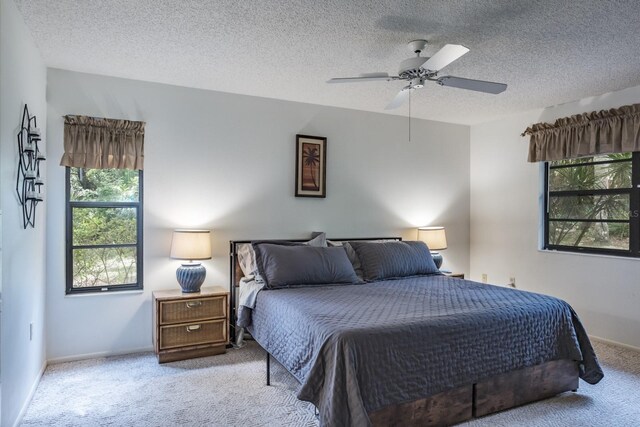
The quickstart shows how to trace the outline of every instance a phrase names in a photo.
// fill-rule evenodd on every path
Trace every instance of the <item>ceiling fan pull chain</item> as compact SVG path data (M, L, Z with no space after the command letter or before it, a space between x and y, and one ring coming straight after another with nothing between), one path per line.
M411 143L411 89L409 89L409 121L408 126L409 124L409 143Z

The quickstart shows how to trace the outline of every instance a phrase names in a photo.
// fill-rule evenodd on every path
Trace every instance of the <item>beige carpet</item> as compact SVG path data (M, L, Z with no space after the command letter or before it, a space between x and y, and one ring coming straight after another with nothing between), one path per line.
M317 426L312 406L295 398L296 381L277 363L272 363L272 387L266 387L264 353L254 342L240 350L231 350L225 355L159 365L151 353L104 358L53 365L47 368L22 424L26 426L230 426ZM605 370L605 378L595 387L581 381L579 393L570 393L463 424L469 426L640 426L640 353L630 350L595 342L594 345Z

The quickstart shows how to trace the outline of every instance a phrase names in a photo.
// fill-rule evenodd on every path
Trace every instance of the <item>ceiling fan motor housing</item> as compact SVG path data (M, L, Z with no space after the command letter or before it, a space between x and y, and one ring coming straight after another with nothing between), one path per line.
M410 58L402 61L400 65L399 76L405 79L412 79L416 77L421 77L421 74L424 74L424 70L419 69L430 57L421 57L420 54L425 48L428 42L423 39L416 39L418 40L413 40L408 43L408 47L411 52L415 53L417 57Z
M402 78L406 73L417 75L419 71L421 66L430 58L427 57L416 57L410 58L405 60L401 62L400 69L398 73Z

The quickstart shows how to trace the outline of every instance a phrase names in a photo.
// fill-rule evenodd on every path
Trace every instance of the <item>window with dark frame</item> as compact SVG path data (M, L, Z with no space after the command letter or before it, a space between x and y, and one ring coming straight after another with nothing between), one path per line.
M636 257L640 257L640 152L628 153L606 154L577 159L546 162L545 182L544 247L551 250Z
M141 290L143 286L143 248L142 244L143 174L142 170L118 169L90 169L71 167L66 167L66 294L131 290Z

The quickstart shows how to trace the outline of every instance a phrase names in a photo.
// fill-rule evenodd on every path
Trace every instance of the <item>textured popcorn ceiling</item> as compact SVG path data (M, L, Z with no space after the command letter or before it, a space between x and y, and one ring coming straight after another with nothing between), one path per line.
M328 78L354 76L368 72L397 72L400 61L412 56L405 44L412 39L425 38L430 41L429 55L447 43L463 44L472 50L441 73L507 83L507 92L496 96L429 84L412 97L412 116L429 119L470 124L529 109L549 106L640 84L640 1L580 0L473 1L469 0L385 0L363 1L341 0L253 1L231 0L209 1L182 0L16 0L48 66L78 71L229 92L380 112L402 86L402 81L331 85L325 83ZM406 104L392 114L409 114Z

